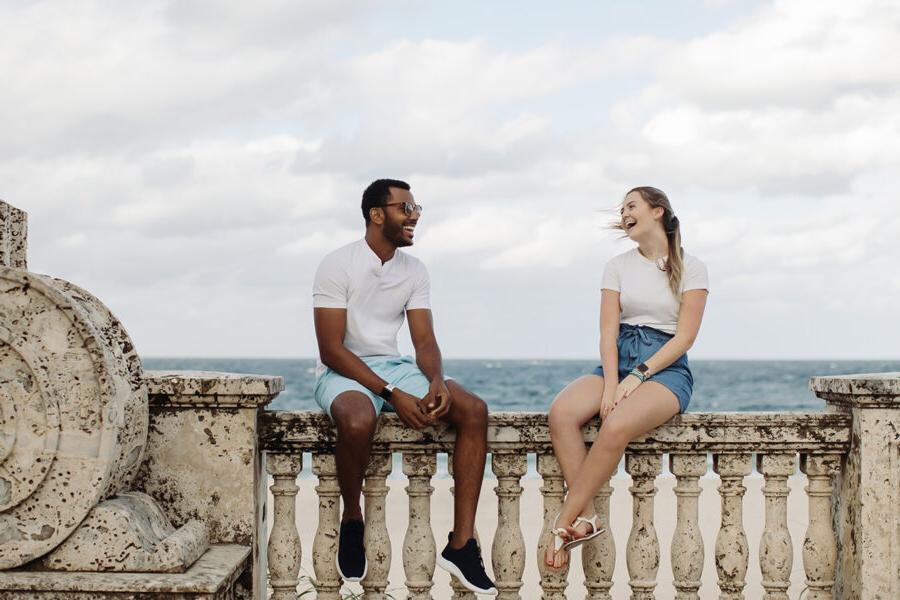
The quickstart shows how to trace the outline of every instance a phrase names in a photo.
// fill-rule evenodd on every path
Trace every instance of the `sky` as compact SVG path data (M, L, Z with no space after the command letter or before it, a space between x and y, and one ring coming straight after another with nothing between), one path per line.
M708 264L712 291L692 357L707 359L900 359L900 4L892 0L669 1L576 3L309 0L96 2L12 0L0 3L0 198L29 212L29 268L71 281L95 294L121 319L144 357L314 357L317 352L312 323L311 277L323 255L365 233L359 206L362 190L376 177L404 178L424 210L411 252L430 268L436 331L445 358L596 358L600 277L606 260L633 247L606 227L627 189L641 184L666 190L682 224L684 248ZM411 348L404 328L400 349Z

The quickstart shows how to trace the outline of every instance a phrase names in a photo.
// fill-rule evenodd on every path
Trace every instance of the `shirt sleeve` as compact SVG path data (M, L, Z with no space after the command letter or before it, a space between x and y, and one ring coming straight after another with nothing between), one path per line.
M419 263L419 267L416 271L415 279L412 293L406 304L406 310L427 309L431 309L430 296L430 277L423 263Z
M348 300L348 277L346 271L331 257L326 257L319 266L314 279L313 290L313 308L347 308Z
M620 273L619 274L618 261L612 259L607 262L603 272L601 288L619 292L621 292Z
M686 261L683 279L682 291L686 291L696 289L702 289L709 290L709 280L707 266L700 260L692 257L691 259Z

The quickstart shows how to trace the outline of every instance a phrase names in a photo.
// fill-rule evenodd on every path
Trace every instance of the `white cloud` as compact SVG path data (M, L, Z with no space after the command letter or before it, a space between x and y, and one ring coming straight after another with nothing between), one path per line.
M565 35L515 45L496 32L431 25L385 32L384 23L419 8L407 2L217 2L156 1L146 3L46 2L0 4L0 69L6 80L0 103L0 195L31 213L31 265L73 279L120 306L153 354L165 354L169 340L181 336L192 318L247 319L272 334L270 354L311 355L315 350L305 315L309 285L318 256L361 235L360 192L375 176L407 177L425 210L413 252L429 262L439 305L479 307L438 318L451 331L504 331L479 346L479 354L515 354L535 341L515 323L508 297L539 299L565 335L540 342L552 355L570 353L577 335L596 337L575 320L580 303L592 310L603 260L624 249L605 233L606 213L632 185L651 183L669 192L684 223L686 248L709 262L714 281L708 326L718 332L742 328L732 314L750 314L742 347L723 333L707 353L766 356L768 325L804 328L846 312L889 320L900 286L895 279L900 216L892 192L900 183L900 12L895 2L782 0L762 6L714 33L690 35L690 14L674 40L653 32L596 39L592 45L575 45ZM190 344L191 352L249 347L210 328ZM838 318L832 342L824 341L818 351L835 353L851 335ZM458 338L455 355L474 352ZM149 296L156 306L131 307ZM532 277L555 286L538 290ZM807 348L796 334L795 355ZM591 27L573 20L573 32Z

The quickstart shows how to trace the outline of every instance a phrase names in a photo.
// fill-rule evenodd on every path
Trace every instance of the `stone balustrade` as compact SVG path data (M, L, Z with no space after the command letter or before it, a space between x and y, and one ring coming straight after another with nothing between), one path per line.
M676 480L677 522L673 539L667 541L677 599L698 598L705 551L698 527L699 478L707 473L709 460L720 478L721 522L714 549L720 598L760 597L782 600L791 584L809 587L809 598L832 598L837 558L831 508L832 482L851 446L851 420L847 414L827 413L724 413L683 415L631 443L626 454L626 471L632 476L633 521L628 540L616 540L608 533L586 547L582 557L587 598L608 600L615 570L615 544L626 544L627 582L634 599L655 598L662 545L654 527L655 478L662 472L664 456ZM392 555L399 555L403 563L409 598L431 598L437 548L430 525L431 479L435 474L437 453L452 453L454 432L442 425L419 432L406 427L392 414L384 415L376 436L364 491L370 571L362 585L367 598L384 598ZM334 457L334 428L321 413L268 411L260 419L260 446L267 454L267 470L274 479L275 506L268 558L271 585L277 598L296 598L301 543L294 518L296 486L303 451L313 454L313 471L318 477L318 528L311 547L319 600L338 599L341 582L334 563L340 514ZM565 599L569 596L566 573L547 570L524 543L519 513L528 454L536 455L538 473L543 478L544 534L548 531L566 492L561 471L553 455L545 413L496 413L489 420L489 443L498 499L497 526L489 552L501 600L519 598L525 565L538 563L544 599ZM766 526L759 547L759 566L763 574L762 591L744 589L751 558L742 519L744 480L755 465L764 478ZM787 478L799 468L807 475L810 520L803 546L805 581L790 581L794 546L787 525ZM402 550L390 548L384 511L392 453L402 453L402 469L408 480L409 523ZM606 485L595 498L595 506L603 521L608 520L611 489ZM595 438L598 424L592 421L584 430L586 443ZM474 597L454 584L454 598ZM311 507L303 507L304 515L312 515Z

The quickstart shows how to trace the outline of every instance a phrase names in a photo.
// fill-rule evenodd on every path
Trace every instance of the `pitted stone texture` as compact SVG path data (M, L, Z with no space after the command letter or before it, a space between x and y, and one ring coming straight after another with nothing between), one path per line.
M122 573L65 573L49 571L23 570L0 572L0 600L201 600L248 600L252 597L246 584L250 566L250 551L247 547L236 545L217 545L210 548L186 573L178 574Z
M900 597L900 455L900 373L813 378L809 384L818 396L826 400L831 409L852 416L852 431L850 451L836 477L834 497L834 521L839 550L835 589L835 597L857 600Z
M25 270L27 269L27 214L20 210L0 200L0 266L5 266Z
M176 531L158 505L148 495L138 492L131 492L118 495L98 504L74 533L41 561L43 567L50 570L95 572L99 571L176 573L184 572L209 548L206 527L198 521L191 521Z
M146 435L146 390L140 378L134 379L119 342L127 337L108 310L98 307L99 302L66 283L7 267L0 268L0 440L0 569L12 568L48 553L72 532L98 501L128 484Z

